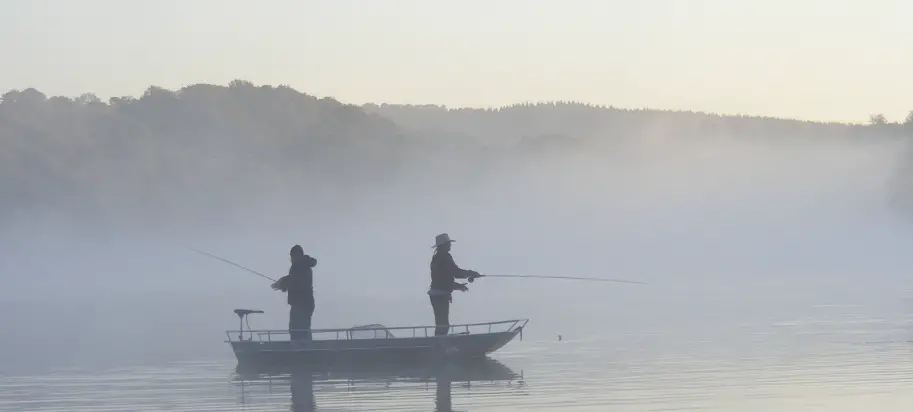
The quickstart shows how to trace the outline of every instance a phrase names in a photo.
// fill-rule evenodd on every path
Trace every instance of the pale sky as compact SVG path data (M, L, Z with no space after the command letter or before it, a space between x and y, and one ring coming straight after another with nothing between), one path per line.
M35 87L48 94L74 96L91 91L103 98L140 94L151 84L173 89L198 82L224 84L239 77L260 84L286 84L306 93L353 103L377 102L486 107L529 101L573 100L630 108L646 107L776 116L829 121L866 121L870 114L883 113L891 120L902 120L913 107L913 0L641 0L637 1L591 0L459 0L261 0L0 0L0 91Z

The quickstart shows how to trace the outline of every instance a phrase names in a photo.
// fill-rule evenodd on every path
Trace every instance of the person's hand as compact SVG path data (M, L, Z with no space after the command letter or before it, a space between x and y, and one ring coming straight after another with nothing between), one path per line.
M471 271L470 275L468 277L468 281L471 283L473 283L476 278L478 278L482 277L482 275L475 271Z
M274 290L279 290L279 282L277 281L272 284L271 287Z
M456 286L457 290L464 292L468 291L468 287L464 284L457 283Z

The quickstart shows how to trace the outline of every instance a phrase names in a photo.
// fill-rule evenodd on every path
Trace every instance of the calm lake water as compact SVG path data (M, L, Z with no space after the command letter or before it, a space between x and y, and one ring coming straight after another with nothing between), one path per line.
M62 369L33 373L11 373L0 376L0 411L362 411L512 411L532 409L566 411L780 411L913 411L913 322L908 314L886 317L864 316L844 308L832 307L816 318L766 324L758 323L688 334L624 334L598 339L546 339L541 336L513 342L484 362L448 365L442 369L423 368L240 376L235 371L235 362L227 346L215 359L91 369Z

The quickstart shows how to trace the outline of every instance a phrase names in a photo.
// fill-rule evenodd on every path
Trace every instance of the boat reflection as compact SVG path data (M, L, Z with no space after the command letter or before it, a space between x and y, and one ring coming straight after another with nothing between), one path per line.
M489 358L483 358L477 360L428 364L383 364L282 368L273 368L269 370L238 370L234 380L241 390L241 402L243 406L260 406L264 403L274 403L288 387L292 411L318 411L318 393L323 402L331 405L336 410L348 403L357 403L361 409L368 403L388 404L392 402L413 402L434 385L435 391L435 412L452 411L452 387L494 384L513 389L525 389L522 372L518 374L500 362Z

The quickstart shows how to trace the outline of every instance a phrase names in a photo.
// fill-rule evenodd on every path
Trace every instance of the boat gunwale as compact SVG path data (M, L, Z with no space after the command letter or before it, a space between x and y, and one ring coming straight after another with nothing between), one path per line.
M312 334L329 333L337 333L336 339L314 339L324 341L347 340L357 340L361 341L370 340L413 339L448 337L458 336L512 333L516 334L526 326L529 321L528 319L515 319L499 321L462 324L449 325L448 330L453 330L457 328L466 328L466 332L439 336L428 335L428 330L438 328L434 325L387 327L381 326L373 328L368 328L360 326L344 328L297 330L280 329L266 330L229 330L225 332L228 339L225 343L233 343L252 342L254 333L259 336L257 342L282 342L286 340L272 340L272 335L288 335L292 332L308 332ZM377 331L394 331L410 330L414 332L418 330L425 330L425 336L419 336L414 333L410 336L390 337L386 334L382 337L359 339L349 337L348 333L354 332ZM489 326L489 331L485 333L469 333L469 327ZM511 324L506 330L492 331L490 326ZM247 340L237 338L243 333L247 333L251 337ZM347 332L347 337L342 338L338 335L343 332ZM267 335L267 340L263 340L263 335Z

